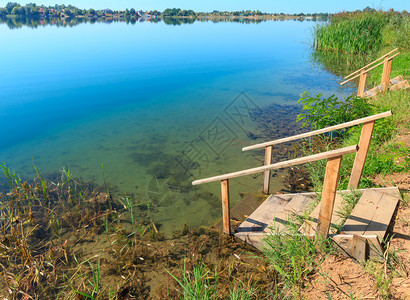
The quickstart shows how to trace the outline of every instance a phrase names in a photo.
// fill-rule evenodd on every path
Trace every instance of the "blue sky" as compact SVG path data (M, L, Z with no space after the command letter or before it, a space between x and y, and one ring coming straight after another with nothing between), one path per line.
M258 9L264 12L271 12L298 13L303 12L307 13L320 12L329 12L331 13L343 11L350 11L364 8L368 6L385 10L392 8L399 11L405 10L410 11L410 0L348 0L342 1L326 0L255 0L251 1L247 0L205 0L201 1L183 0L115 0L68 0L64 1L54 0L39 0L21 1L15 0L11 2L17 2L21 4L32 3L48 5L63 4L71 4L81 8L96 8L98 9L109 8L117 10L122 10L128 8L132 8L146 10L156 9L161 11L167 8L173 8L192 9L196 11L229 10L229 11L238 10L245 10L249 9L254 10ZM10 1L0 1L0 6L3 7Z

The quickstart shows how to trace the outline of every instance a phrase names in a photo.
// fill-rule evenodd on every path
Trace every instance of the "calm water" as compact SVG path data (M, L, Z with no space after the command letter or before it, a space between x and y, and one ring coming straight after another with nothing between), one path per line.
M153 217L167 232L186 223L193 225L209 224L220 216L219 182L194 188L190 184L191 180L261 165L262 155L249 152L241 153L241 147L252 142L246 135L255 129L247 114L249 109L275 102L282 104L295 104L303 90L309 90L311 94L345 94L351 90L338 90L339 78L311 64L309 60L309 39L314 22L269 22L256 24L196 22L188 25L170 26L163 23L111 24L83 24L70 28L48 26L35 29L25 27L12 31L5 24L0 25L2 63L0 70L0 160L23 175L33 176L33 159L43 173L56 173L65 168L84 180L104 185L104 181L121 192L132 194L142 202L151 201ZM248 176L231 181L231 196L233 205L242 198L239 193L260 190L261 176ZM279 188L280 180L272 185Z

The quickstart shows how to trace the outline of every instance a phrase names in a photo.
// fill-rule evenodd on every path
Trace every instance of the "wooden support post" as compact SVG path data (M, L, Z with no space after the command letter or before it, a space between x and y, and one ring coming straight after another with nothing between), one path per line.
M359 144L359 149L356 154L354 163L348 186L349 189L357 189L359 184L360 180L364 167L369 148L370 144L375 123L375 121L371 121L363 124Z
M317 232L318 235L324 238L327 238L329 232L336 194L337 186L339 179L340 169L343 156L341 156L334 158L329 158L327 162L322 194L320 211L318 219Z
M269 190L270 180L271 170L268 170L263 172L263 180L262 193L267 194L269 194ZM272 155L273 147L272 145L270 146L265 147L265 156L264 165L270 165L272 162Z
M364 71L366 70L362 70L360 74L360 79L358 89L357 96L362 97L363 97L364 92L366 83L367 74L368 73Z
M367 239L357 236L359 235L354 234L353 236L352 243L352 256L358 261L362 261L366 260L369 256L369 247Z
M389 87L391 71L392 67L392 62L393 58L388 59L388 57L387 56L384 62L383 69L382 82L381 82L384 86L383 92L387 91L388 87Z
M227 179L221 181L221 186L222 202L222 206L223 220L222 218L223 226L223 232L229 235L231 234L230 221L230 213L229 184L229 180Z

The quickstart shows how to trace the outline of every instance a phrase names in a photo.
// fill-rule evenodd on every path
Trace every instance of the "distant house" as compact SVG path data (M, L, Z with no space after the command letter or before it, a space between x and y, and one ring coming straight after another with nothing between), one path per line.
M141 17L151 17L150 13L147 11L146 12L142 11L138 11L137 14Z
M41 14L45 13L44 12L43 8L40 8L38 12Z

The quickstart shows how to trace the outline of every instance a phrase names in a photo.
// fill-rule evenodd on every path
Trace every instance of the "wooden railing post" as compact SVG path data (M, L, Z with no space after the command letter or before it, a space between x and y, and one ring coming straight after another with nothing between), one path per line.
M325 239L327 237L329 232L334 205L338 182L339 180L340 169L343 156L339 156L334 158L329 158L327 162L322 194L320 211L318 221L317 230L317 234Z
M393 58L388 59L390 58L387 55L384 61L383 68L382 82L381 82L384 86L383 92L387 91L390 81L391 70L392 66L392 62Z
M229 185L229 180L227 179L225 180L221 180L221 184L222 204L222 209L223 219L222 217L223 225L223 232L229 235L231 234L230 219L230 212Z
M262 193L267 194L269 194L269 190L270 180L271 170L268 170L263 173L263 180ZM272 162L272 155L273 147L272 145L270 146L265 147L265 156L264 165L270 165Z
M367 74L368 73L364 71L366 70L361 70L360 77L360 79L358 89L357 96L362 97L363 97L364 92L366 83Z
M348 186L349 189L357 189L359 184L360 180L364 167L369 148L375 123L375 121L371 121L363 124L363 126L358 146L359 146L359 150L356 154L355 159L352 170Z

